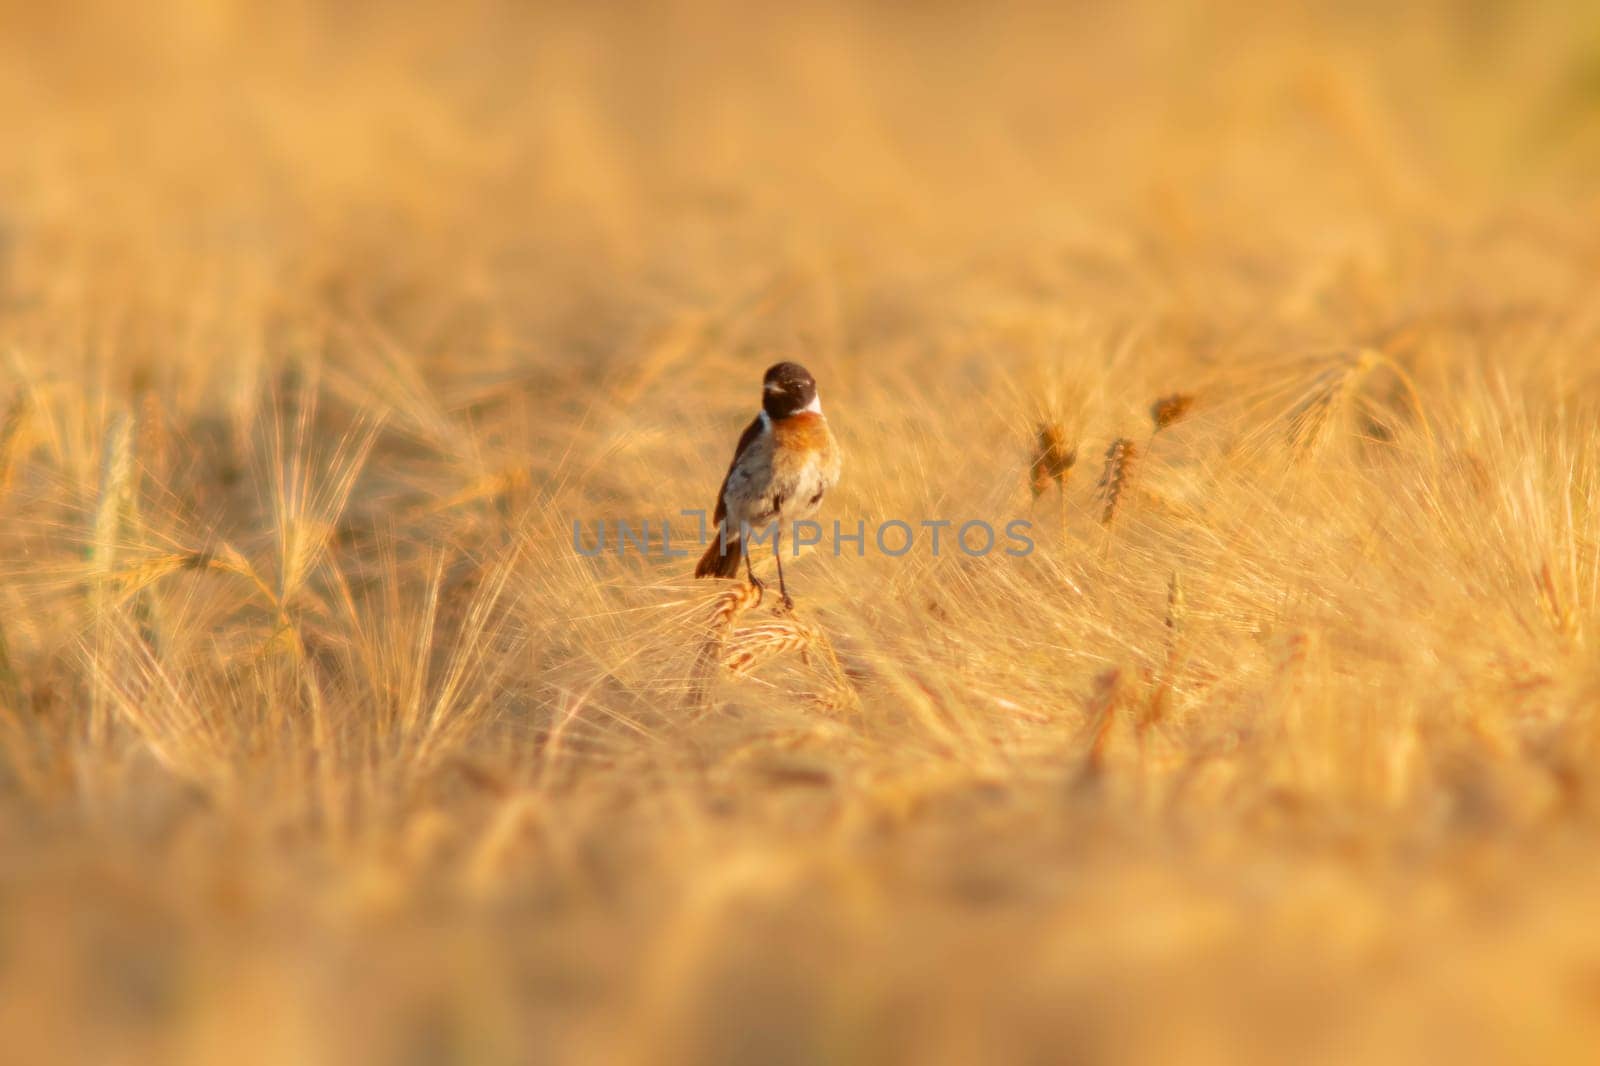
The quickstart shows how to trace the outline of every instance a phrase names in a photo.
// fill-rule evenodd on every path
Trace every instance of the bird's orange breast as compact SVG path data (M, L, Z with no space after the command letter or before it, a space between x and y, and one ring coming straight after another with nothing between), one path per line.
M773 423L773 474L779 478L797 475L805 468L818 468L825 483L830 484L837 479L838 461L837 445L824 417L814 412L803 412Z
M813 450L824 449L832 445L832 435L823 416L810 412L803 412L774 422L773 427L774 441L777 447L787 449Z

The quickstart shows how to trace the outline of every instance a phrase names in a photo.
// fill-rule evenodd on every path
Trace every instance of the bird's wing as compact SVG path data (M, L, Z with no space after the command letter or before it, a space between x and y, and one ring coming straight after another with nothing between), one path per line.
M762 431L763 421L759 413L741 434L735 452L721 486L718 491L713 524L720 526L726 515L726 505L725 496L729 481L740 460Z

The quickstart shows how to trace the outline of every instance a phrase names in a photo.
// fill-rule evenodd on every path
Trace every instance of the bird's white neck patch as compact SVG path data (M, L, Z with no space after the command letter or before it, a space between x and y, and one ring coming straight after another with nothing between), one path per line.
M810 403L805 406L802 410L808 412L822 414L822 407L820 401L820 396L816 395Z

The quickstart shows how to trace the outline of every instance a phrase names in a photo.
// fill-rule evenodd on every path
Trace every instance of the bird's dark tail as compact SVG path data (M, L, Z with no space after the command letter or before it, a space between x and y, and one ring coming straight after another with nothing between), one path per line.
M729 578L736 576L742 552L740 538L737 534L729 537L725 546L721 537L714 537L695 568L695 578L701 578L710 576Z

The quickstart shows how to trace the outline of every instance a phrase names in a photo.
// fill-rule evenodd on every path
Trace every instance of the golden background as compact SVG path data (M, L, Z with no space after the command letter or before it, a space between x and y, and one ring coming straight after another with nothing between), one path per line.
M0 1048L18 1063L1593 1062L1600 1044L1600 671L1600 455L1600 10L1584 3L737 4L219 3L0 4ZM723 584L690 581L688 560L577 555L571 528L708 507L767 364L788 357L814 370L846 464L825 520L1032 519L1038 548L1028 557L814 552L786 569L801 612L793 624L757 607L720 638L704 621ZM1078 451L1066 483L1028 487L1041 426ZM1114 440L1134 449L1113 508L1097 483ZM1147 408L1171 393L1194 398L1187 418L1157 432Z

